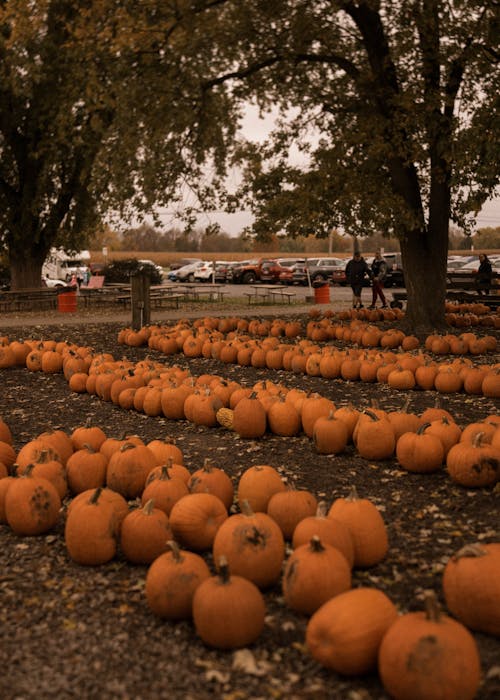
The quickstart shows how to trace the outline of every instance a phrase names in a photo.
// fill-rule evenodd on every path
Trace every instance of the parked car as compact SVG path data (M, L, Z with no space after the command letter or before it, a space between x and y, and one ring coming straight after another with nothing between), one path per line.
M321 258L307 258L303 264L297 264L293 273L292 278L292 283L298 285L308 285L308 278L307 269L315 266L320 259Z
M338 284L346 284L345 269L346 261L342 259L333 257L324 257L322 258L315 258L307 260L307 266L299 267L298 265L294 277L294 282L298 284L308 284L308 280L307 267L309 271L309 278L312 283L317 283L326 282Z
M155 270L160 279L163 279L164 273L163 268L152 260L144 259L139 259L138 261L141 267L143 267Z
M213 279L218 282L217 277L221 278L221 268L225 268L227 263L224 261L205 261L202 265L195 270L194 275L195 281L206 282L211 282ZM224 281L225 279L225 273L224 275Z
M305 258L295 260L292 264L283 267L283 268L279 275L279 282L284 285L289 285L293 284L293 275L296 270L301 266L305 265Z
M274 261L268 261L261 266L260 277L260 281L267 283L288 283L285 281L283 282L281 278L281 274L287 272L299 262L305 263L305 259L287 258L279 258Z
M388 265L388 270L387 275L384 281L384 287L388 288L391 287L404 287L405 285L402 264L401 253L397 252L385 252L383 255ZM369 264L371 265L372 257Z
M172 262L169 267L170 271L173 271L190 264L197 262L202 262L201 258L183 258Z
M199 261L191 263L175 270L170 271L167 276L170 281L185 282L195 282L195 274L196 270L206 264L206 261L200 260Z

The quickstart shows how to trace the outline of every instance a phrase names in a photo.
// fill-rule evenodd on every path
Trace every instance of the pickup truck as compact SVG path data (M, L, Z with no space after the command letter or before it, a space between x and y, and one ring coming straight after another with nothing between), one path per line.
M251 284L261 280L261 275L266 273L268 269L275 265L276 259L262 258L258 259L244 261L232 267L231 272L231 278L227 280L232 283Z

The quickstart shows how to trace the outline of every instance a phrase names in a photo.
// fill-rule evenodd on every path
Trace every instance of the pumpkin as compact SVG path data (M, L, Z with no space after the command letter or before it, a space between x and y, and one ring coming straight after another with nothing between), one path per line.
M67 461L72 454L74 449L70 436L62 429L50 429L43 432L37 436L37 439L43 440L47 444L54 449L59 456L62 464L66 465Z
M121 549L126 559L133 564L149 564L167 550L167 543L172 537L168 517L164 512L154 506L154 500L150 499L141 508L137 508L127 514L122 523L120 533L120 541Z
M55 486L45 478L32 475L33 466L29 465L22 476L15 478L9 485L4 498L5 519L15 534L28 536L42 534L52 529L58 523L61 500Z
M444 450L444 455L446 456L453 445L460 441L461 429L454 421L450 421L445 415L443 417L426 424L425 433L435 435L441 440Z
M164 619L175 620L190 619L192 615L192 604L195 591L202 581L210 577L210 571L204 559L199 555L192 552L181 550L175 541L170 540L167 544L167 551L154 560L148 570L145 583L145 593L147 605L154 614Z
M177 477L184 481L186 485L188 484L191 474L187 468L182 464L173 463L172 458L168 458L165 464L159 464L150 471L146 480L146 486L150 484L151 481L160 477L163 473L163 467L166 467L168 474L171 478Z
M26 466L18 466L15 472L17 476L22 476L30 468L33 476L44 478L51 482L56 489L62 502L68 491L67 473L65 468L60 461L53 459L49 451L41 449L37 460Z
M241 398L233 409L233 413L232 428L241 438L250 439L260 438L265 434L267 423L266 411L257 397L257 392L253 391L250 396Z
M11 476L4 476L0 478L0 524L7 524L7 521L5 511L5 497L9 487L14 480L15 482L15 477Z
M15 460L17 465L22 468L26 467L28 464L35 463L40 459L42 452L46 453L45 457L49 458L62 464L62 456L42 438L35 438L35 439L28 441L19 451ZM2 445L0 442L0 461L4 462L8 466L12 466L13 462L9 462L3 453Z
M100 427L96 426L92 426L91 420L89 418L84 426L79 426L72 432L70 437L74 450L82 449L84 445L90 445L93 449L97 451L106 439L106 435Z
M352 568L354 561L354 546L350 532L346 525L332 517L327 517L327 505L325 501L318 502L316 514L311 516L306 517L299 521L293 533L292 540L292 547L295 549L300 546L309 542L313 536L317 535L324 544L328 544L336 548L344 555L350 566Z
M220 649L234 649L248 646L258 638L264 628L265 604L261 593L255 584L245 578L230 574L227 562L222 558L218 563L219 574L203 581L196 589L193 600L193 619L197 634L206 645Z
M345 422L339 418L335 418L333 410L326 416L321 416L315 421L313 429L313 441L316 449L319 454L339 454L344 451L350 438L349 429Z
M378 650L385 634L398 617L397 609L385 593L374 588L360 587L340 594L326 602L313 614L308 623L306 631L306 645L311 656L323 666L343 675L354 676L370 673L377 667Z
M12 445L13 443L13 439L11 430L7 423L0 417L0 441Z
M492 486L498 481L500 473L500 451L491 445L482 443L482 433L478 433L472 442L460 442L454 445L448 453L446 460L447 471L454 482L466 487L479 487Z
M73 453L68 460L66 466L66 473L69 489L74 495L90 489L95 489L105 485L108 460L106 456L100 451L96 451L90 446L85 446Z
M444 569L442 582L445 601L448 609L455 617L467 627L473 630L500 637L500 543L466 545L450 558Z
M247 501L252 511L257 512L259 511L266 512L269 500L276 493L286 491L286 486L278 471L273 467L269 465L256 465L244 471L238 482L237 499L240 504Z
M351 588L351 569L344 555L336 548L328 544L323 544L318 536L314 535L308 544L302 545L295 549L286 562L282 582L282 588L285 602L288 607L298 612L310 615L329 599Z
M337 498L333 503L328 512L328 516L345 524L350 531L354 547L354 567L368 567L376 564L384 559L388 551L388 537L386 527L379 510L369 499L360 499L354 486L346 498Z
M425 432L431 424L425 423L415 432L408 432L403 434L398 440L396 446L396 456L399 463L406 471L421 473L430 473L438 470L442 466L445 455L443 445L439 437Z
M106 471L106 485L110 488L116 491L128 499L132 499L141 495L144 489L148 475L157 465L157 460L153 453L144 445L138 445L131 443L125 443L118 451L113 454L109 460Z
M228 474L223 470L210 464L210 460L206 459L202 468L195 471L191 475L187 485L190 492L195 493L205 492L215 494L223 503L228 511L233 503L234 489L232 481Z
M176 541L194 551L204 551L212 547L217 531L228 516L227 510L221 500L213 494L205 493L191 493L179 499L174 505L170 513L170 525Z
M391 411L387 413L387 418L393 427L396 443L401 435L407 432L417 432L421 424L420 418L415 414L408 411L410 399L407 399L399 411Z
M429 700L472 700L478 691L480 680L480 661L477 646L473 637L463 625L440 612L434 596L427 596L426 612L410 612L399 617L384 635L379 651L378 666L380 678L387 693L396 700L422 699Z
M297 410L292 403L287 402L284 395L280 395L277 400L270 405L267 411L267 418L270 431L275 434L284 437L291 437L296 435L300 432L301 426L301 418Z
M275 520L281 529L285 540L291 540L296 526L303 518L314 515L317 509L317 499L310 491L304 490L287 489L274 494L270 499L267 505L267 514Z
M113 559L117 551L117 545L119 540L121 525L128 512L127 503L121 495L108 489L99 488L83 492L76 497L68 510L65 526L65 542L69 557L79 564L93 566L103 564Z
M161 510L168 516L176 502L189 493L188 487L184 479L177 476L173 475L167 466L163 465L152 470L148 478L147 483L142 494L141 501L144 506L151 498L155 503L155 507Z
M304 432L308 437L312 438L313 434L314 425L317 419L322 416L327 416L336 410L335 404L330 400L316 393L309 396L302 401L301 415L302 427Z
M360 456L366 459L373 460L387 459L393 455L396 443L394 429L388 419L370 409L366 409L361 415L358 421L353 437L357 449Z
M281 574L282 566L285 554L285 543L280 527L270 516L262 512L254 513L247 502L242 502L242 512L231 516L222 524L216 533L212 549L214 562L218 562L223 555L232 573L248 579L260 588L265 588L277 582Z
M348 429L349 436L349 440L351 440L353 435L354 430L357 423L360 415L360 411L354 407L351 403L350 403L345 406L342 406L336 409L333 414L335 418L340 420L345 423Z

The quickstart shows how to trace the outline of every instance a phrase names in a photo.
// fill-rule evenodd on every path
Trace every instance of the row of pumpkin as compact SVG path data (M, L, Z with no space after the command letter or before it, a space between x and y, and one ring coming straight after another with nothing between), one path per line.
M372 460L390 459L395 455L400 466L409 471L423 473L437 471L445 464L451 479L466 487L481 487L494 485L500 477L500 432L497 415L488 416L482 421L460 428L450 413L439 407L429 409L419 416L409 411L406 403L400 411L387 412L376 405L361 411L350 405L337 407L333 401L316 393L310 393L262 379L249 388L210 373L194 378L187 369L161 364L148 359L135 363L124 359L117 361L109 354L94 354L91 349L74 347L66 342L51 346L56 341L41 341L42 347L31 351L27 357L37 352L40 371L63 371L72 391L94 394L106 401L111 401L123 408L137 410L149 416L164 416L169 419L185 420L208 427L223 425L242 438L258 439L268 431L283 437L294 437L303 432L312 439L317 451L322 454L341 454L352 442L361 458Z
M449 559L443 574L443 589L446 605L456 620L439 611L434 597L428 599L426 612L400 614L386 593L371 587L352 588L352 569L371 567L382 561L390 552L387 529L378 507L353 491L346 497L335 499L329 509L309 491L288 489L278 470L266 464L244 469L235 489L231 478L221 469L208 465L192 473L185 467L183 454L175 444L155 439L146 446L138 436L120 439L108 438L98 426L78 427L70 436L60 429L42 433L16 453L14 463L21 466L24 476L0 478L0 519L20 535L42 534L55 526L62 512L55 471L48 472L47 452L68 474L81 471L80 478L68 478L74 496L66 507L64 533L69 558L82 565L102 565L115 557L119 549L131 563L148 565L144 597L151 612L167 620L193 619L195 630L205 644L222 649L240 648L254 643L265 628L265 590L280 583L286 606L308 617L305 642L310 655L323 666L345 675L362 675L378 669L384 687L392 697L406 699L415 683L421 690L420 698L473 698L479 688L481 672L477 644L467 628L500 637L500 543L468 546ZM103 455L112 467L108 486L84 488L96 468L86 466L91 453ZM132 483L143 483L134 493L142 504L131 509L125 497L131 495ZM7 425L0 421L1 442L12 447L12 436ZM203 555L210 551L216 571L213 576ZM131 465L126 475L117 468L124 459ZM74 459L81 458L79 470L74 468ZM287 557L286 541L292 549Z
M321 345L323 341L329 341L325 328L321 328L321 335L292 342L281 342L277 333L277 322L256 322L255 326L243 319L248 326L248 332L235 330L224 332L205 325L194 326L183 321L171 326L145 327L139 330L123 329L118 336L119 343L135 346L145 345L166 355L182 354L188 358L212 358L224 363L257 368L303 373L328 379L386 383L396 390L435 390L441 393L463 392L495 398L500 398L500 364L474 364L471 359L462 355L453 359L439 362L433 356L450 350L451 337L437 335L427 338L426 347L433 355L412 351L418 347L418 339L395 330L385 332L385 350L367 346L374 345L381 332L373 327L352 329L339 327L343 334L348 333L341 342L352 342L355 333L354 341L366 345L364 349L356 346L341 350L331 344ZM495 353L498 341L492 336L477 337L473 334L462 334L455 339L464 352L469 351L474 354ZM279 328L286 328L285 334L288 340L296 337L298 322L290 322ZM259 335L263 323L270 335L254 338L252 333ZM373 342L365 338L367 334L373 337ZM403 350L394 350L398 345L402 345Z

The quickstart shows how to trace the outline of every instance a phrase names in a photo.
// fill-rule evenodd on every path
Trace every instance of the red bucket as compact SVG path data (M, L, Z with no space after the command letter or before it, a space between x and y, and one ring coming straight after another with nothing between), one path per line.
M77 309L77 295L75 290L70 292L60 293L58 296L58 312L75 312Z
M324 284L324 285L316 287L314 290L314 297L315 303L322 304L326 303L330 303L330 288L328 284Z

